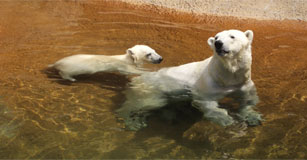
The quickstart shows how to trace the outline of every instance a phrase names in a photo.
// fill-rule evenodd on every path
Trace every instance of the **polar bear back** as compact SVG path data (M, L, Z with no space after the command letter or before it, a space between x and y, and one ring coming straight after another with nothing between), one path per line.
M195 62L182 65L175 67L165 68L167 69L161 69L159 74L160 74L173 78L178 81L180 81L184 83L189 86L193 86L197 80L198 80L202 73L204 68L206 68L209 63L211 59L211 57L203 61Z
M75 55L64 58L60 60L54 64L54 67L62 71L70 71L68 72L73 73L75 72L79 74L80 73L93 73L99 71L101 68L105 71L112 71L112 69L117 68L123 68L125 64L124 62L119 61L119 60L109 56L99 55L95 55L77 54L79 55Z
M149 72L141 75L132 79L131 85L137 88L143 88L141 89L146 90L149 88L156 88L156 89L167 93L168 92L176 92L178 91L187 89L192 88L200 77L202 73L204 68L208 65L211 59L211 57L203 61L195 62L182 65L175 67L163 68L156 72ZM145 87L143 82L147 82Z

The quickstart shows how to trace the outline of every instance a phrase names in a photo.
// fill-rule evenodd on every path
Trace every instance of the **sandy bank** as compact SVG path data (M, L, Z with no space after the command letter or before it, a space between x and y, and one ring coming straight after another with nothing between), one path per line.
M118 0L120 1L127 2L132 4L143 5L154 5L160 7L170 8L185 12L200 14L205 14L223 16L233 16L241 18L253 18L263 20L282 20L286 19L293 20L300 20L307 21L307 4L305 0L249 0Z

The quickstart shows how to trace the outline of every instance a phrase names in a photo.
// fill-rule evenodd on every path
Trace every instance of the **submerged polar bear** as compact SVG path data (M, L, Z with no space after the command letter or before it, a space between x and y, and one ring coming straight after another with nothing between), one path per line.
M140 74L145 72L142 70L141 66L144 62L156 64L160 63L164 59L160 55L156 53L153 49L148 46L144 45L135 45L134 47L127 49L126 54L122 55L109 56L101 55L94 55L80 54L67 57L61 59L53 64L47 67L52 67L58 70L61 77L68 80L73 81L77 81L73 76L84 74L93 74L97 72L111 72L118 71L123 74Z
M146 117L151 114L151 111L164 106L171 100L188 100L192 101L192 105L203 112L203 117L224 126L231 125L234 121L232 117L228 115L227 110L220 108L217 102L226 96L235 95L240 104L238 117L245 121L250 125L259 125L261 120L261 115L253 109L258 101L255 85L251 79L251 65L252 61L251 50L251 45L253 38L253 32L250 30L243 32L236 30L227 30L217 34L214 38L210 37L207 42L214 52L213 56L202 61L190 63L176 67L164 68L156 72L149 72L137 77L133 78L129 89L125 91L126 100L120 109L117 110L118 115L123 119L127 127L133 130L137 130L146 126Z

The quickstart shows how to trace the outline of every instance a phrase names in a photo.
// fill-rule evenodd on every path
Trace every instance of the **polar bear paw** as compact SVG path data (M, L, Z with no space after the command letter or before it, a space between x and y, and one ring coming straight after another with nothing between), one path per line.
M131 115L129 118L125 119L125 125L127 129L135 131L139 130L139 129L147 127L146 118L144 115L140 115L136 116L137 115Z
M126 121L125 123L126 127L128 130L137 131L141 129L142 128L144 128L148 125L144 122L140 122L132 121Z
M240 116L238 117L244 121L246 121L249 126L256 126L261 124L262 119L262 115L259 113L255 111L250 107L249 107L245 109L243 109L241 110L238 116Z
M233 118L226 113L228 112L222 112L214 111L216 112L211 112L204 115L205 118L209 120L222 126L228 126L233 124L234 122Z
M222 126L228 126L233 124L234 122L233 118L230 116L222 116L224 117L219 117L214 119L210 119L214 122L217 123Z

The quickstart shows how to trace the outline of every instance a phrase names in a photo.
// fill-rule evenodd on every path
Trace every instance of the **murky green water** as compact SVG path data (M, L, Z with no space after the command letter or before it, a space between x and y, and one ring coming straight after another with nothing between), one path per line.
M0 157L5 159L44 158L147 158L249 158L302 158L307 158L307 64L307 23L287 21L283 22L267 21L239 20L228 18L206 17L197 19L193 16L154 12L150 9L136 10L129 6L107 2L51 1L19 1L0 1ZM252 77L257 87L260 100L258 107L266 120L261 126L251 127L240 125L224 128L205 120L201 120L198 112L192 109L187 112L177 111L175 120L162 119L158 113L149 119L149 127L137 132L124 130L122 123L116 119L114 112L125 99L122 92L131 78L115 74L98 74L79 78L75 84L59 81L56 74L44 71L47 65L63 57L75 54L123 54L126 49L136 44L147 44L165 58L161 65L147 65L154 70L168 66L173 66L204 59L212 54L206 42L209 37L222 30L232 28L243 30L252 29L255 35L253 46L253 64Z

